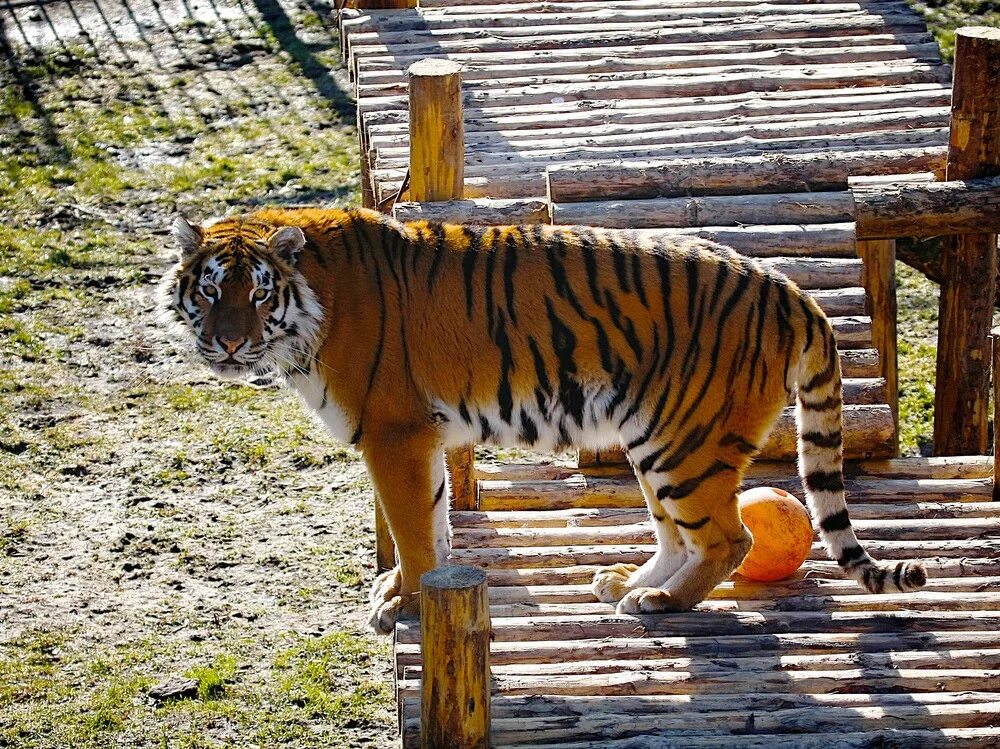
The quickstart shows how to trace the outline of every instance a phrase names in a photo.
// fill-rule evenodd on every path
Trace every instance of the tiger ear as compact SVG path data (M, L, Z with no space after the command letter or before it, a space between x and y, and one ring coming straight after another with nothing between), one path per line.
M195 252L200 246L203 236L203 231L200 227L191 223L182 216L178 216L174 221L171 227L171 233L181 249L181 257L186 258Z
M304 234L300 228L295 226L287 226L279 229L271 235L268 241L269 247L281 257L290 264L294 264L299 254L305 245L306 239Z

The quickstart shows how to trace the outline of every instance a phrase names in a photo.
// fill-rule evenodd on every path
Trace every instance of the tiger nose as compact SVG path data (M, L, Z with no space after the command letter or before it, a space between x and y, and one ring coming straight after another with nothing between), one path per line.
M219 336L218 340L228 353L231 354L235 353L247 340L245 337L234 338L230 338L223 336Z

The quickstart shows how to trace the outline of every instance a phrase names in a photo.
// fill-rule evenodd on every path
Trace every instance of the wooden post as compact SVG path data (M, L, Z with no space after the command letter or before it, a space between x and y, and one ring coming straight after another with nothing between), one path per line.
M997 234L967 234L950 238L945 244L940 306L935 405L934 447L936 455L984 454L988 451L989 334L996 291ZM993 176L1000 173L1000 98L995 94L1000 88L1000 29L970 27L957 30L949 151L946 177L948 181Z
M409 201L444 201L462 199L464 192L464 127L461 94L461 66L457 62L439 59L424 59L413 64L408 68L409 91L410 176ZM460 511L478 508L477 487L474 474L475 456L474 446L447 451L446 457L451 479L452 507Z
M886 399L892 411L896 434L896 450L898 454L898 383L897 332L897 304L895 280L895 267L896 251L895 240L857 241L857 251L863 262L863 284L866 290L866 307L872 321L872 343L879 353L881 373L886 383Z
M490 687L489 652L491 628L489 614L486 575L481 569L461 566L445 566L424 574L421 578L421 636L422 666L421 689L421 746L425 749L488 749L490 734Z
M1000 426L1000 327L993 329L991 335L993 388L993 455L994 459L993 476L993 501L1000 501L1000 485L998 481L1000 477L1000 438L997 431Z

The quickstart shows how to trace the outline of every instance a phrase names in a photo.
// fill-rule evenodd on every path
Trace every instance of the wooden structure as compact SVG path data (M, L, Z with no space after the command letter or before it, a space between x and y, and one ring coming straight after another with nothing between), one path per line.
M949 139L951 75L920 19L903 2L795 2L759 5L745 0L570 0L492 5L485 0L425 0L419 9L342 11L343 52L356 86L366 204L386 206L397 193L396 217L488 223L574 223L626 227L645 232L678 231L714 238L781 270L813 294L835 323L845 376L847 489L859 536L882 560L924 558L932 580L917 594L872 596L841 576L818 546L796 579L772 585L728 582L690 614L624 618L592 597L588 584L597 566L646 560L654 543L636 480L612 455L589 455L579 464L479 466L477 491L466 492L452 514L455 563L485 569L490 588L491 745L562 748L970 746L1000 746L1000 519L995 510L992 456L897 459L896 454L894 236L997 231L992 139L1000 136L995 117L981 134ZM413 187L424 144L409 147L413 110L429 104L408 98L407 71L425 57L461 63L461 101L434 103L442 111L463 111L462 199L439 201ZM421 746L421 626L400 623L395 648L403 746ZM981 452L979 425L987 423L981 366L938 375L960 379L948 423L975 423L971 436L953 438L941 452ZM791 410L785 412L747 482L800 491L793 462L794 431ZM994 39L988 32L958 46L958 69L982 85L999 63L980 60ZM993 281L952 269L947 288L961 301ZM961 171L957 142L986 154L977 170ZM424 682L424 746L439 746L425 728L455 716L431 715ZM975 342L990 329L982 304L972 304ZM981 257L982 240L962 240L955 257ZM439 656L425 652L437 674Z

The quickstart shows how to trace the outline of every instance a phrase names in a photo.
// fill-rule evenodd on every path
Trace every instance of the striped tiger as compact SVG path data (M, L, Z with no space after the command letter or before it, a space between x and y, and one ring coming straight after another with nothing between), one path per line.
M371 594L371 622L378 631L390 632L398 616L415 611L420 575L445 561L451 551L444 449L476 442L548 450L623 445L637 477L655 528L658 550L644 565L616 564L596 572L593 594L628 614L682 611L694 607L738 566L753 543L737 509L736 493L744 472L796 387L798 447L805 495L828 553L847 574L873 593L913 590L925 584L924 567L912 561L881 567L860 546L847 512L842 467L842 393L839 357L832 327L816 302L785 277L724 246L685 236L649 238L630 231L540 225L487 227L395 221L372 210L266 210L200 228L179 217L172 227L182 255L164 282L166 305L192 335L198 353L222 376L278 371L335 437L360 449L397 547L400 565L377 579Z

